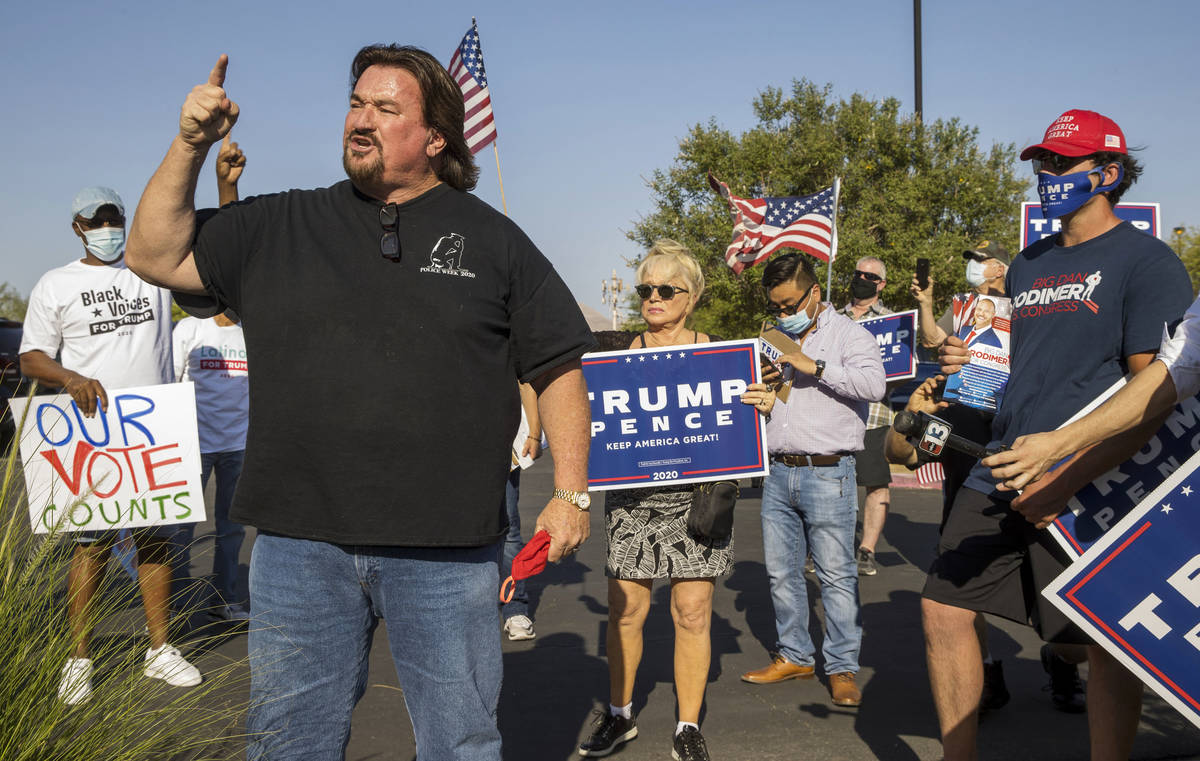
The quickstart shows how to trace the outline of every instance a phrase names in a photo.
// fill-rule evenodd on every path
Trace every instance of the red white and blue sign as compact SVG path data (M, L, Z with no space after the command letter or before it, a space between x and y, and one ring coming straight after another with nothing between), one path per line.
M1022 202L1021 214L1020 246L1022 250L1030 244L1060 231L1062 222L1058 219L1046 220L1042 212L1040 204L1035 202ZM1115 216L1124 221L1128 221L1137 228L1155 237L1160 237L1160 203L1118 203L1114 208Z
M917 310L911 310L863 320L857 323L873 334L878 344L887 382L914 378L917 371L916 338L916 328Z
M1191 458L1044 590L1043 594L1097 642L1195 725L1200 727L1200 471L1200 454Z
M1133 510L1136 505L1200 449L1200 398L1192 397L1182 401L1174 408L1162 426L1140 451L1127 461L1099 476L1079 490L1067 503L1067 509L1050 526L1051 533L1071 557L1078 557L1088 550L1113 526ZM1072 421L1096 407L1125 383L1121 380L1074 417Z
M739 401L748 384L760 381L758 340L742 340L586 354L582 360L591 408L591 441L587 487L593 491L744 478L768 474L765 420L752 406Z

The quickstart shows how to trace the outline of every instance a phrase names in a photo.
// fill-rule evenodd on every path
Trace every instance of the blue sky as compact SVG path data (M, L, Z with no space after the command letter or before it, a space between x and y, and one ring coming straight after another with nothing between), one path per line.
M81 249L69 226L70 199L83 185L108 184L122 193L130 212L176 131L179 106L192 86L204 81L219 52L231 57L226 87L243 111L234 135L249 156L242 195L329 184L343 178L339 156L350 60L360 46L377 41L424 46L446 63L474 14L478 19L496 116L508 211L553 262L581 302L601 309L600 284L614 269L629 282L624 260L640 253L623 233L652 208L644 178L671 162L688 127L711 119L735 132L751 127L750 101L764 86L788 86L794 77L832 84L836 95L894 96L913 108L911 1L859 0L852 2L638 2L344 3L263 0L239 4L179 4L159 1L112 4L68 2L25 4L0 30L5 62L2 84L5 117L0 121L0 212L5 240L1 277L26 295L42 272L78 257ZM926 120L956 116L980 129L980 143L1035 143L1055 116L1070 107L1094 108L1114 118L1141 153L1147 172L1125 200L1162 203L1164 227L1200 224L1195 145L1200 109L1193 78L1200 69L1200 49L1195 40L1200 4L1187 0L980 3L924 0L924 108ZM495 162L490 147L480 154L480 197L500 208ZM202 206L216 202L210 157L197 196Z

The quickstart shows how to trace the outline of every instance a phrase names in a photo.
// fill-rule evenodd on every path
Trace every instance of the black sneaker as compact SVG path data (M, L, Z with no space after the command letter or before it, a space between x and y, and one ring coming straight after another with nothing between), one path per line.
M877 574L877 567L875 561L875 555L873 551L869 550L864 547L859 547L857 555L857 567L858 575L863 576L873 576Z
M1010 694L1006 687L1001 661L996 660L992 663L983 663L983 686L980 704L980 712L1001 708L1009 702Z
M1065 661L1055 654L1050 644L1044 644L1040 650L1042 666L1051 679L1047 688L1051 693L1053 705L1056 709L1068 713L1083 713L1086 709L1084 689L1076 665Z
M578 748L579 755L586 757L600 757L608 755L620 745L636 737L638 732L635 718L627 718L617 715L613 715L606 709L599 709L595 712L594 725L591 734Z
M672 757L676 761L710 761L705 742L699 730L691 726L687 726L674 737Z

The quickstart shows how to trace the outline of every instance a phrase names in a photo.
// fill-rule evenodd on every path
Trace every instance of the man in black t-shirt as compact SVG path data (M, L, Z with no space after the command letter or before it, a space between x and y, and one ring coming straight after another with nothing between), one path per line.
M1114 121L1092 111L1071 110L1059 117L1047 130L1042 142L1024 149L1020 157L1033 160L1045 217L1061 219L1061 233L1031 244L1013 261L1004 290L1013 299L1011 375L992 426L992 445L1009 444L1023 434L1056 428L1128 372L1140 372L1153 360L1164 326L1179 319L1192 299L1185 267L1165 244L1116 218L1112 207L1143 170L1128 153L1124 135ZM975 758L981 676L978 642L971 627L977 612L1000 615L1023 624L1030 620L1046 642L1087 644L1089 725L1093 759L1128 759L1140 714L1141 686L1137 679L1040 596L1040 591L1068 564L1064 554L1051 537L1009 504L1013 494L999 490L987 467L976 465L955 498L924 590L922 603L931 683L947 760ZM948 337L941 351L943 370L954 373L968 358L962 339ZM1065 507L1067 493L1053 507L1056 513Z
M200 316L233 307L244 319L247 350L255 358L245 463L230 517L259 528L251 565L251 707L247 720L249 758L341 758L349 736L350 714L365 685L367 655L377 618L383 617L421 758L500 760L500 739L495 720L500 683L497 548L505 533L505 484L520 413L516 379L536 389L544 429L554 449L556 491L534 526L550 533L550 561L576 550L588 535L586 479L590 413L579 358L594 345L577 305L551 265L512 222L469 194L478 173L463 136L464 107L459 87L434 57L413 47L375 46L362 49L351 66L352 90L344 131L342 160L349 179L326 188L261 196L197 215L191 190L207 151L230 130L239 112L224 90L225 55L183 104L178 135L142 197L129 242L129 266L146 280L171 287L184 308ZM336 322L305 318L337 312Z

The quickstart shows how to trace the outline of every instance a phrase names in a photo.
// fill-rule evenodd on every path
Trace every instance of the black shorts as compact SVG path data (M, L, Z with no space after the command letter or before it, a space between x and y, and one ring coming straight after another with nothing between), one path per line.
M863 451L855 453L856 463L856 481L858 485L871 489L889 486L891 479L891 471L884 454L884 449L886 437L889 427L885 426L880 428L868 429L865 434Z
M974 489L962 488L958 492L944 528L923 592L923 597L949 605L999 616L1024 624L1031 624L1045 642L1091 644L1091 640L1044 597L1040 592L1070 564L1068 557L1047 530L1038 530L1021 515L1011 509L1006 501L994 499Z

